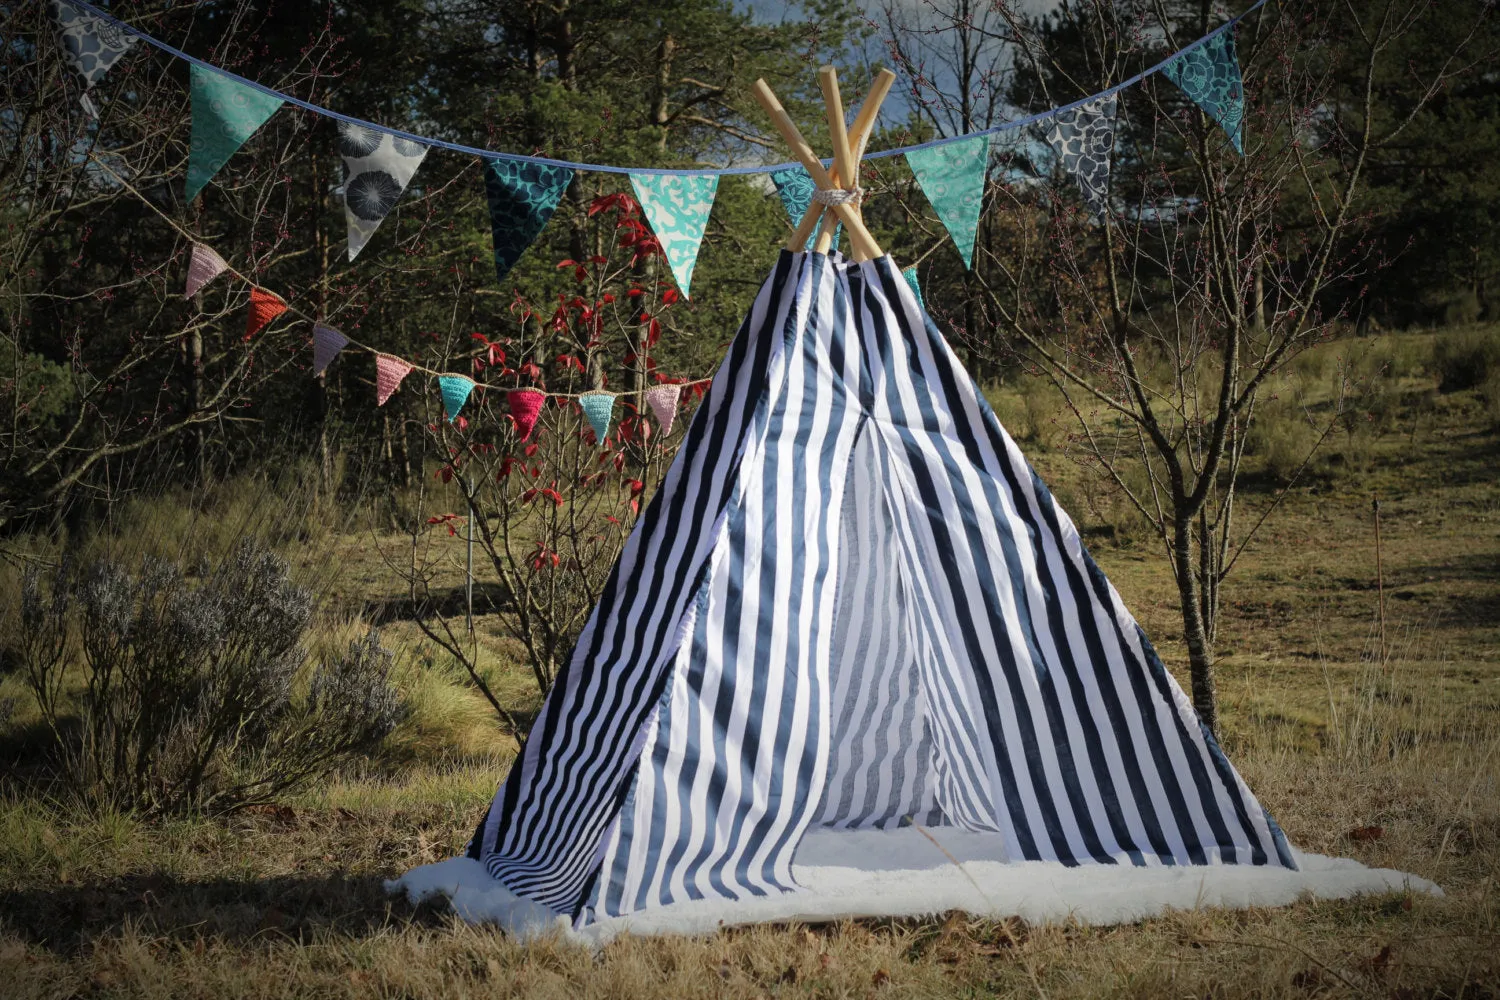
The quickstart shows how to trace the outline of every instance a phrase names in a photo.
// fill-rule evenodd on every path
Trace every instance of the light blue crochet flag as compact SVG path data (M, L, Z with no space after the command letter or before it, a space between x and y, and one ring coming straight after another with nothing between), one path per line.
M218 72L193 63L191 70L192 126L189 162L186 183L186 200L190 202L245 142L285 102L280 98L271 96L240 83Z
M916 298L918 304L925 312L925 304L919 283L917 270L916 266L911 266L902 270L902 273L907 283L912 290Z
M1207 41L1177 56L1161 70L1169 78L1223 128L1237 152L1243 154L1242 143L1244 110L1242 77L1237 57L1233 28L1223 31Z
M952 238L967 267L972 269L972 258L981 208L990 149L990 136L984 135L968 140L907 152L906 158L919 184Z
M662 246L678 286L684 297L689 297L689 288L699 250L715 196L719 178L715 175L632 174L629 179L655 235Z
M439 380L440 390L449 421L454 423L476 384L470 379L461 375L440 375Z
M611 393L600 391L586 393L579 398L579 404L595 432L597 443L602 444L610 429L616 397Z

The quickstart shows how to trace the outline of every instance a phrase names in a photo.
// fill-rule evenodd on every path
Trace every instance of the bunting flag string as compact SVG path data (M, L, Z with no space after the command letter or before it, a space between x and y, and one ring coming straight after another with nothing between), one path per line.
M353 260L397 202L426 155L427 147L388 133L345 122L338 122L338 148L345 167L344 201L348 230L348 260Z
M645 399L661 427L663 435L670 434L678 408L681 390L680 386L675 384L656 386L646 392Z
M289 103L340 123L340 150L346 165L345 206L349 229L349 259L354 259L406 188L430 147L483 156L498 279L503 279L527 247L540 234L577 170L627 174L683 295L687 296L720 176L769 173L791 218L798 221L810 209L812 181L799 164L713 168L631 168L490 151L383 127L304 101L196 59L82 0L49 0L66 56L90 89L137 39L190 63L193 127L185 193L190 201L282 104ZM1164 73L1224 129L1235 149L1243 153L1244 86L1235 48L1235 25L1268 1L1257 0L1246 11L1153 66L1088 98L976 132L863 155L868 161L903 154L966 264L971 270L992 134L1033 124L1043 124L1094 213L1105 214L1116 94L1157 72Z
M981 135L968 141L907 152L907 161L920 186L953 240L967 268L972 269L972 258L980 215L989 159L990 139L989 135Z
M1216 34L1200 45L1177 54L1162 67L1162 73L1170 79L1225 131L1236 151L1243 156L1243 84L1236 49L1233 27Z
M313 327L314 375L322 375L330 363L350 341L338 330L317 322Z
M244 337L247 341L277 317L287 311L288 307L284 300L274 293L254 285L251 289L249 307Z
M251 314L247 319L247 327L254 323L252 334L265 326L258 317L272 319L286 312L314 325L314 365L319 369L318 327L342 340L339 350L351 347L374 356L376 361L377 405L383 405L411 371L418 371L435 378L451 374L413 364L358 341L291 306L274 293L262 288L246 275L236 270L209 246L198 241L196 237L112 168L106 160L91 152L89 160L156 215L170 228L194 246L194 259L211 262L213 274L227 273L249 287L251 292ZM670 390L674 402L681 388L705 385L713 380L711 375L701 378L620 395L650 395L660 389ZM531 387L515 391L534 394L540 399L579 399L588 393L552 392ZM331 350L333 339L326 339L326 347ZM194 267L190 262L190 282Z
M602 446L612 424L616 395L600 390L583 393L577 401L595 433L596 443Z
M572 180L574 171L569 168L498 159L486 164L485 179L490 214L497 279L502 282L509 271L546 225Z
M384 353L376 353L376 374L377 406L383 406L397 390L404 379L415 367L400 358Z
M529 440L539 417L542 406L547 395L537 389L527 389L511 390L508 394L509 407L517 429L523 442Z
M87 13L65 0L50 0L50 13L56 25L66 59L84 80L84 92L79 99L81 106L92 116L98 118L98 113L89 93L104 75L134 44L137 37L112 20Z
M681 176L631 173L631 183L648 221L662 248L683 298L690 298L689 289L698 254L718 185L718 176Z
M244 143L285 101L244 85L225 74L194 64L191 69L192 131L185 194L185 199L190 202Z
M230 267L217 252L205 244L193 242L184 297L190 299L204 286Z
M350 259L356 258L411 181L430 147L483 156L497 275L502 280L552 216L577 169L627 175L683 295L687 296L721 175L769 173L791 218L798 220L812 207L811 180L800 165L680 169L619 167L487 151L375 125L281 93L187 55L82 0L48 0L67 59L90 89L138 39L191 64L192 134L185 190L191 201L235 153L285 102L340 122L339 148L346 167L345 200ZM867 154L866 159L903 155L966 264L971 269L993 134L1034 123L1048 124L1048 138L1094 212L1105 213L1118 92L1162 71L1224 129L1237 151L1243 152L1244 94L1235 46L1234 25L1267 2L1257 0L1245 12L1148 69L1087 99L971 134ZM185 290L189 298L225 270L252 286L246 340L291 307L241 274L91 153L88 157L194 244ZM320 324L314 331L314 369L321 374L340 351L349 346L377 355L377 392L382 405L411 371L419 370L455 388L458 376L417 366L385 354ZM586 394L511 390L512 411L528 436L546 397L582 399ZM660 385L643 393L665 431L670 433L681 385ZM922 293L913 270L904 273L920 303ZM612 394L602 425L606 434L612 420ZM468 391L449 414L451 418L468 400ZM585 410L605 410L602 398Z
M1103 216L1107 213L1110 163L1114 139L1117 96L1112 94L1098 100L1057 114L1046 137L1058 154L1063 168L1075 178L1085 202L1096 215Z
M794 228L800 224L805 213L810 209L816 188L810 174L801 166L776 170L769 174ZM815 230L807 239L806 250L812 250L818 236ZM842 222L835 226L833 245L837 247L842 229Z
M84 0L66 0L68 6L83 12L137 40L213 74L221 75L278 103L289 103L321 116L391 134L417 144L492 160L559 167L571 170L643 176L710 177L764 174L798 167L796 163L726 167L667 168L618 166L502 152L424 136L359 119L290 95L220 69L154 37ZM1170 66L1186 56L1194 60L1207 58L1215 73L1229 69L1226 79L1240 80L1231 34L1240 22L1263 7L1270 0L1256 0L1246 10L1163 60L1104 90L1064 106L1042 111L971 133L935 139L920 144L864 153L863 160L873 160L964 143L980 137L1042 123L1059 113L1121 91ZM1234 87L1227 104L1239 105L1242 99L1239 86ZM1216 48L1216 55L1192 55L1195 51ZM1172 72L1183 73L1187 68L1178 64Z
M443 374L438 376L439 388L449 422L456 422L461 411L477 384L467 376L455 374Z

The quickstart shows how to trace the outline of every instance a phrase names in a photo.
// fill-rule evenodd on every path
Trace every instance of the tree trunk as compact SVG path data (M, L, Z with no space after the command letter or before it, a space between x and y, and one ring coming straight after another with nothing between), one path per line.
M1211 733L1216 732L1217 706L1213 648L1206 631L1201 602L1200 580L1194 563L1192 539L1194 527L1192 516L1180 514L1174 520L1173 557L1184 629L1183 634L1188 649L1193 703L1203 723Z
M669 113L668 98L670 87L673 58L676 42L670 34L663 37L656 51L657 69L655 87L651 112L651 123L657 130L657 141L659 153L665 154L667 150L668 123Z
M573 92L577 92L576 42L572 26L570 4L569 0L563 0L554 7L558 18L556 26L555 41L559 80L565 89Z

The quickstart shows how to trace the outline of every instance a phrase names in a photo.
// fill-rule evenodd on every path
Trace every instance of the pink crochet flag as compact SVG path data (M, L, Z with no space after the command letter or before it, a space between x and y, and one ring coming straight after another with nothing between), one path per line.
M288 306L277 294L258 287L252 287L244 339L248 340L278 316L287 311Z
M316 375L322 375L329 364L350 341L338 330L321 324L315 324L313 329L314 369Z
M676 416L680 394L680 387L675 385L662 385L649 390L645 396L647 402L662 428L663 435L670 434Z
M185 298L191 298L205 285L228 268L228 264L211 247L194 242L192 250L186 285Z
M376 369L377 405L384 405L412 369L411 365L401 359L387 354L376 353Z
M509 392L508 399L511 412L522 441L528 441L536 424L546 397L544 393L534 389L522 389Z

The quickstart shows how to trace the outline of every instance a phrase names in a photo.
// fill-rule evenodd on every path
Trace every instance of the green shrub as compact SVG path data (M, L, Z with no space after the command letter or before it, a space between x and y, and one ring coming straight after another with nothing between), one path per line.
M1294 400L1282 397L1267 399L1260 403L1248 430L1247 453L1259 461L1261 470L1272 480L1281 484L1289 483L1318 444L1319 434L1306 413Z
M1438 378L1441 391L1448 392L1477 387L1485 383L1493 372L1500 372L1500 328L1481 328L1447 333L1439 337L1434 347L1433 366Z
M46 586L33 569L22 578L18 628L10 630L3 652L6 666L22 675L57 742L60 776L90 804L156 814L194 809L219 812L275 797L354 760L378 745L404 717L406 708L389 681L393 656L381 647L375 631L308 671L303 641L313 614L309 594L290 582L284 560L247 542L223 565L203 567L195 584L172 562L148 556L134 574L106 560L75 576L65 565ZM74 691L64 679L82 676L82 691Z

